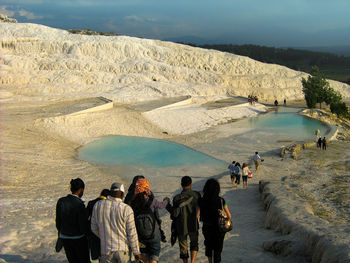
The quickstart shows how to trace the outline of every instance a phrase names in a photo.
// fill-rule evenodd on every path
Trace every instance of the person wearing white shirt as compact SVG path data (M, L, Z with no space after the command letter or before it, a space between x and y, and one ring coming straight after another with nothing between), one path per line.
M91 219L91 229L95 235L99 237L101 241L101 263L126 263L129 259L129 246L136 260L140 260L140 252L138 238L134 220L134 214L132 209L128 204L123 203L122 199L124 195L124 185L119 183L113 183L110 190L111 194L108 198L97 202L94 207Z
M253 159L255 166L256 171L258 171L259 165L260 167L260 162L265 160L263 159L259 156L258 152L255 152L255 156L254 154Z

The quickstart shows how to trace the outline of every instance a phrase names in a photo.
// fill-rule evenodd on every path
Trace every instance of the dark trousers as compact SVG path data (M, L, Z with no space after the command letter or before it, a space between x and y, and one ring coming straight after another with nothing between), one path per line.
M235 184L240 184L240 176L241 178L240 174L235 174Z
M198 245L198 231L194 232L192 232L187 234L183 236L178 236L179 245L180 249L180 258L182 259L186 259L189 257L188 253L188 249L187 236L189 236L190 240L190 251L198 251L199 246Z
M90 250L91 258L92 260L96 260L100 258L101 255L100 240L97 236L92 233L90 233L88 237L88 241Z
M220 263L221 261L221 255L223 247L223 244L225 233L221 233L218 229L218 228L213 226L207 225L204 224L202 229L204 237L205 252L205 256L213 258L213 262L216 263Z
M88 242L87 238L85 236L79 239L62 239L63 241L63 245L67 259L69 263L90 263L89 251Z

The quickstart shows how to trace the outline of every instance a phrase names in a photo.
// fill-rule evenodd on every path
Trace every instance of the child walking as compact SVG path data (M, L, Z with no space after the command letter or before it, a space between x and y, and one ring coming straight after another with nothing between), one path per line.
M249 166L245 163L243 163L242 168L242 176L243 184L243 188L248 188L248 176L251 171L250 170L248 167Z

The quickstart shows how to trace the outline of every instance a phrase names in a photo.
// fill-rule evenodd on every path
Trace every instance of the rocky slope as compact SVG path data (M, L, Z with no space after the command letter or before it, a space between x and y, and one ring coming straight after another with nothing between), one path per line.
M84 90L84 96L92 96L101 95L120 102L128 102L165 97L183 96L234 95L246 96L250 94L257 95L260 100L269 101L286 98L289 100L302 98L301 77L306 77L305 73L292 70L281 66L261 63L245 57L211 50L206 50L173 43L122 36L89 36L72 34L66 31L35 24L13 23L0 23L0 33L1 51L0 60L1 92L8 98L14 95L19 99L24 99L28 96L40 99L78 98ZM331 81L331 86L342 93L346 97L350 97L350 87L342 83Z

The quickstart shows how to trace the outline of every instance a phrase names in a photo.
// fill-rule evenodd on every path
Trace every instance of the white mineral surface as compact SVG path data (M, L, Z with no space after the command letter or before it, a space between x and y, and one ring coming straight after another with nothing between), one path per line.
M183 175L193 176L193 189L201 190L208 177L216 177L221 185L221 194L225 199L233 216L234 230L226 235L222 257L223 262L305 262L312 259L316 262L344 262L349 259L349 239L346 234L349 226L349 210L324 200L330 190L325 193L318 191L321 184L315 173L311 184L303 184L310 170L322 167L323 182L331 184L332 171L328 170L324 155L320 164L310 168L310 160L317 159L317 154L305 153L298 162L289 158L281 159L278 154L283 143L278 136L235 126L234 120L254 116L267 111L267 107L258 103L254 106L244 102L228 104L224 107L208 107L208 104L251 94L258 96L260 102L271 103L276 99L294 101L303 99L301 80L307 74L276 65L266 64L241 56L166 42L122 36L90 36L70 34L66 31L35 24L0 23L0 84L1 128L0 147L1 169L0 194L0 262L65 262L65 253L54 253L54 246L57 235L54 222L56 199L69 193L69 180L80 176L86 183L84 199L88 201L98 196L99 192L116 181L123 182L127 189L134 175L143 174L150 180L152 189L158 199L173 196L180 191L180 180ZM248 190L232 188L227 170L205 166L168 168L110 167L91 164L77 159L77 151L86 143L111 134L159 138L179 142L228 162L235 160L248 163L254 151L259 151L266 161L251 181ZM334 143L336 153L325 158L338 158L337 163L331 165L349 175L347 154L342 160L336 155L348 147L348 142ZM72 114L95 105L95 97L104 97L113 101L115 107L99 111L77 114ZM178 262L179 248L166 243L162 245L160 262ZM331 87L341 92L346 99L350 99L350 86L331 80ZM170 218L166 212L162 212L163 228L170 240ZM200 248L197 262L205 262L203 239L200 231ZM270 181L263 188L264 203L260 199L258 180ZM349 194L342 182L343 196ZM301 196L305 191L314 196ZM325 210L320 209L320 203L325 203ZM298 183L306 188L297 188ZM269 209L267 216L264 206Z

